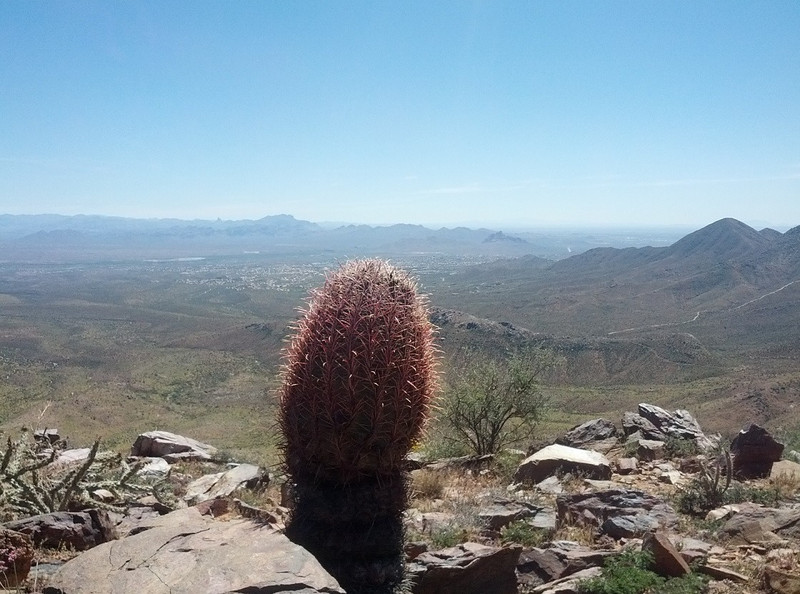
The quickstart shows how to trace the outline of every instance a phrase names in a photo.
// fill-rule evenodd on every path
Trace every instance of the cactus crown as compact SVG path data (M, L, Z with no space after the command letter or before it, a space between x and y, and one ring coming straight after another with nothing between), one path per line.
M295 328L296 332L285 354L285 366L280 398L280 420L287 471L292 475L344 483L363 477L397 473L414 441L420 437L436 385L433 327L429 321L426 304L409 275L383 261L374 259L348 262L328 277L321 288L312 292L309 306Z

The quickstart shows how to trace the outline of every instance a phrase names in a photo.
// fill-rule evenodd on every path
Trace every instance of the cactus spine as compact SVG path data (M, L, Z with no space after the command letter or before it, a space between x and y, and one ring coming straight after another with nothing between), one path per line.
M295 507L287 529L288 536L311 551L350 594L394 592L403 576L403 543L402 514L406 505L407 477L403 459L422 432L436 386L435 348L425 300L420 296L412 279L404 272L378 259L347 262L314 292L288 348L280 397L280 419L286 468L293 485Z

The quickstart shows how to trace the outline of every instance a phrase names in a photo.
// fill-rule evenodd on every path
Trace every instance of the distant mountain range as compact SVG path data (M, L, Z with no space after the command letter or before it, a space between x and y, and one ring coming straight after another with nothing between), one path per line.
M449 285L438 288L439 305L546 334L560 336L641 340L684 334L713 349L770 351L784 355L800 352L800 226L783 233L771 230L757 231L734 219L723 219L685 236L668 247L598 248L551 263L529 258L507 259L468 268L446 280Z
M442 228L432 229L419 225L399 224L386 226L344 225L333 227L296 219L289 215L268 216L258 220L223 221L163 219L136 219L100 216L22 215L0 215L0 261L59 261L80 260L229 255L247 252L293 253L298 254L377 255L390 256L399 254L424 253L460 256L511 257L531 255L552 259L564 258L599 246L617 247L652 245L669 245L683 234L682 230L669 229L573 230L549 230L538 232L510 233L495 229Z

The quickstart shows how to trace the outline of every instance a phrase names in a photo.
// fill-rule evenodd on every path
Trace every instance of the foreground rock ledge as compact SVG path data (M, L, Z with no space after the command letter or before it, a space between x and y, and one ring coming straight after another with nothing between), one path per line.
M138 592L152 594L221 594L233 592L289 592L345 594L338 584L305 549L291 542L283 534L248 520L217 521L202 515L195 509L189 507L152 520L144 531L121 540L102 544L82 554L65 564L52 578L43 594L110 594Z

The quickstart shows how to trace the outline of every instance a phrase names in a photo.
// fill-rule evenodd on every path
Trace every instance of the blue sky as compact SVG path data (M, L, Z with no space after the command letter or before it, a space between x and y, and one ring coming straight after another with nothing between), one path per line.
M793 227L800 219L800 1L690 2L567 1L239 2L38 2L3 0L0 13L0 213L107 214L120 216L240 219L285 213L316 221L540 227L550 225L703 225L728 215L755 226Z

